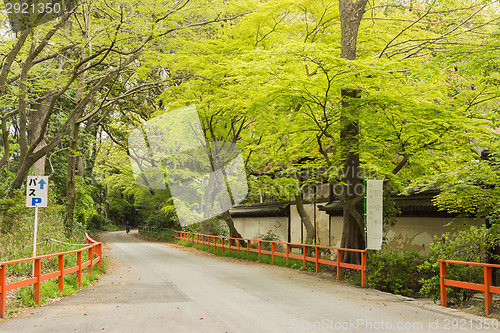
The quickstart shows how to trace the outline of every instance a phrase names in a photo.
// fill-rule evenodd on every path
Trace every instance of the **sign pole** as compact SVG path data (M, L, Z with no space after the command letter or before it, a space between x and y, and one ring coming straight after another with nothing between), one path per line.
M35 206L35 217L34 232L34 236L33 253L33 257L36 257L37 251L37 240L38 222L38 206ZM33 269L34 271L34 267L33 265ZM33 270L33 274L34 276L34 272Z
M37 243L37 239L38 221L38 206L35 206L35 214L34 233L33 252L33 257L36 257ZM35 261L33 261L33 278L35 275Z

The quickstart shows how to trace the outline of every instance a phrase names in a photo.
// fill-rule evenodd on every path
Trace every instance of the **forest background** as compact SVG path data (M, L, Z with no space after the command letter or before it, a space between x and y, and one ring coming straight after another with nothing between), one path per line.
M76 241L87 228L110 230L125 224L180 228L169 190L146 189L136 185L131 168L127 139L130 132L150 119L187 105L196 105L208 142L224 141L237 144L242 149L250 192L245 202L295 200L308 235L315 234L309 218L300 208L304 200L302 188L311 183L326 183L341 189L339 197L344 207L343 247L363 248L360 194L352 190L367 176L385 180L386 192L407 194L435 187L442 189L435 201L439 208L462 215L484 218L490 231L497 231L499 191L498 107L500 78L498 57L500 8L498 1L425 1L231 0L117 1L80 1L73 10L52 21L14 33L9 24L4 5L0 5L0 123L0 260L28 255L33 211L24 207L24 185L27 175L50 174L50 202L41 219L41 243L53 238ZM238 235L229 213L221 215L233 237ZM220 232L212 219L204 224L206 232Z

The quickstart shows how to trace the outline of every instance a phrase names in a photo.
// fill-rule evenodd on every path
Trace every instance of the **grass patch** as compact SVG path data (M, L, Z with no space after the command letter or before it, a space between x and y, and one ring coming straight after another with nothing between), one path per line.
M217 247L215 251L213 246L202 244L195 244L193 245L191 241L185 241L181 240L174 242L180 245L188 247L191 247L220 256L240 259L277 265L279 266L291 268L303 271L308 271L315 272L315 264L310 262L306 262L306 266L304 269L303 261L293 258L289 258L288 263L285 257L277 256L274 257L274 263L271 255L262 253L259 261L259 253L251 252L247 253L243 248L239 254L237 250L224 249L224 253L222 252L222 248ZM327 266L321 265L322 269L326 269Z
M140 230L139 234L143 236L150 237L160 241L169 242L174 242L175 240L175 230L163 228L162 229L155 231L154 229L150 231L145 229Z
M92 274L88 274L88 268L82 271L81 282L81 286L78 288L76 273L69 274L64 277L64 289L62 293L58 287L58 279L52 279L41 283L41 300L40 304L36 304L34 300L34 286L32 285L23 287L15 290L14 293L15 297L14 304L8 305L7 314L17 312L23 307L33 307L45 304L52 299L56 299L73 294L79 290L88 286L93 282L98 279L99 276L105 273L108 264L103 260L101 269L97 266L94 267Z

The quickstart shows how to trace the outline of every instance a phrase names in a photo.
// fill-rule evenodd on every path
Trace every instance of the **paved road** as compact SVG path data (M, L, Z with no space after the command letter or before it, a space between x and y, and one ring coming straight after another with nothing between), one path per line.
M107 252L112 264L108 273L95 285L57 302L30 311L0 324L0 332L203 332L207 333L226 332L325 332L453 332L454 324L464 328L463 332L488 332L488 330L475 330L484 319L434 305L350 285L343 282L319 277L313 274L257 263L217 258L207 254L184 250L163 244L143 242L123 232L102 234L101 238L110 248Z

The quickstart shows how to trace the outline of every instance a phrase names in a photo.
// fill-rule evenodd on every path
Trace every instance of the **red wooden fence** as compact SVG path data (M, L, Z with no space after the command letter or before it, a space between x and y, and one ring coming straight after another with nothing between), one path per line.
M102 261L102 243L94 241L86 232L85 240L88 246L77 250L70 251L10 261L0 262L0 318L5 317L6 292L15 289L30 285L34 285L34 297L35 303L39 304L41 300L41 282L51 279L58 278L58 282L59 290L62 292L64 288L64 276L68 274L76 272L79 287L81 283L81 274L83 269L87 267L89 274L92 274L93 267L96 263L100 269ZM9 265L25 262L34 261L34 277L20 281L7 284L7 270ZM54 272L42 275L41 270L41 260L53 257L58 257L58 270ZM77 265L73 267L64 268L64 255L77 253ZM88 250L88 260L82 263L82 253Z
M440 286L441 306L447 306L447 294L446 287L451 286L480 291L484 291L485 307L486 316L490 314L492 310L492 293L500 294L500 287L492 286L492 268L500 268L500 265L480 263L437 259L440 264ZM484 284L480 284L446 279L447 273L446 263L477 266L483 267L484 273Z
M190 233L187 232L175 231L175 239L187 241L198 244L203 244L214 247L214 251L219 246L224 254L225 249L241 251L246 251L248 256L250 252L258 253L260 261L261 254L267 254L271 255L273 263L276 256L286 257L287 263L290 258L298 259L303 261L303 266L305 269L307 261L315 263L315 269L318 274L320 270L320 264L328 265L337 267L337 279L341 278L341 268L348 268L361 271L361 286L366 289L367 273L367 269L366 265L367 259L367 250L349 249L307 244L302 244L273 241L237 238ZM357 252L361 254L361 265L346 263L341 261L343 252ZM332 250L336 251L336 260L324 259L320 257L320 250ZM295 254L291 253L291 248L302 248L302 254ZM276 251L276 245L284 245L287 250L284 252ZM267 243L271 245L271 250L263 250L262 245ZM314 257L308 256L308 249L314 249ZM256 249L250 247L251 244L258 244ZM246 246L241 246L242 242L246 243Z

